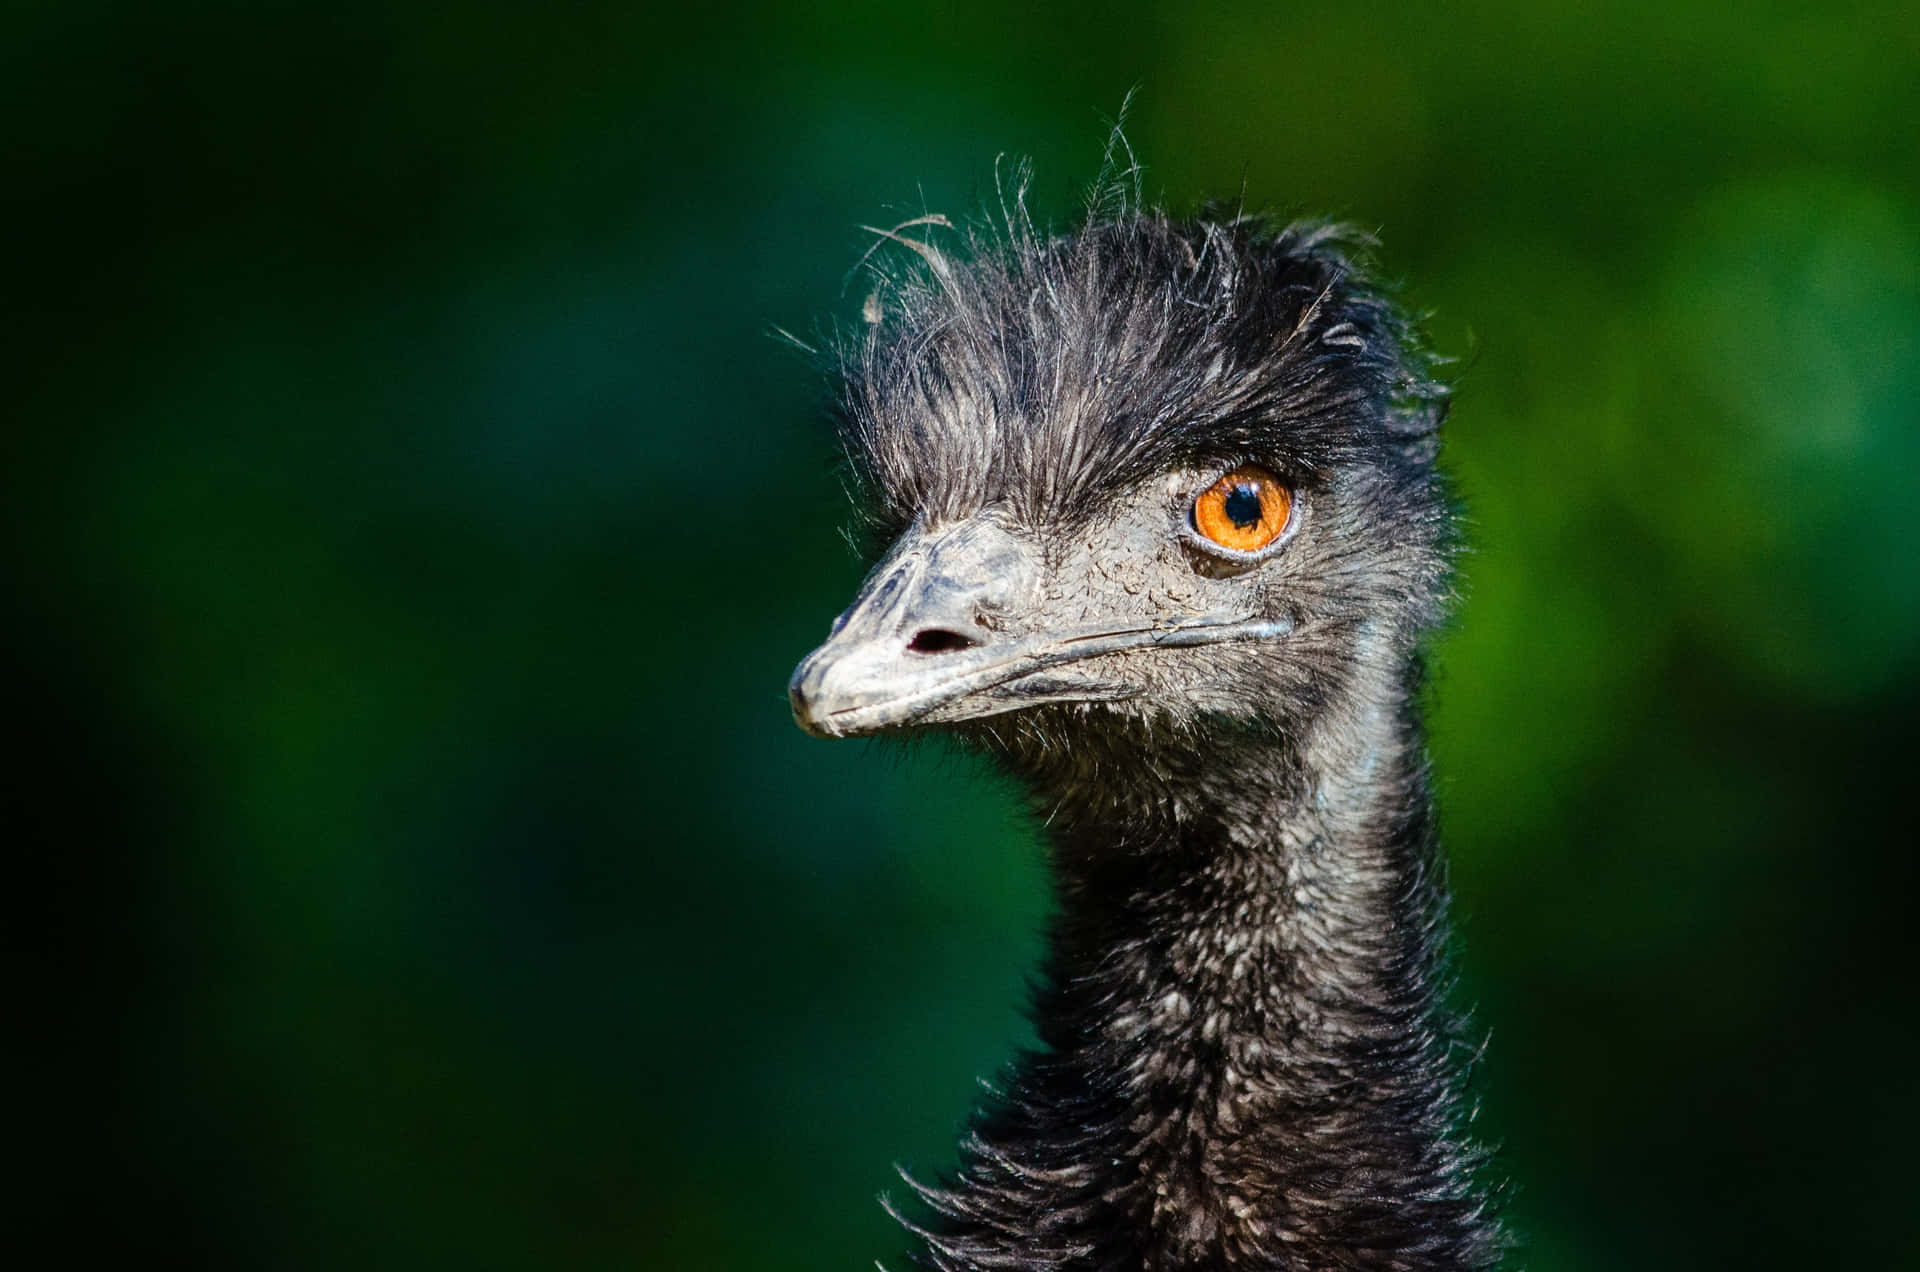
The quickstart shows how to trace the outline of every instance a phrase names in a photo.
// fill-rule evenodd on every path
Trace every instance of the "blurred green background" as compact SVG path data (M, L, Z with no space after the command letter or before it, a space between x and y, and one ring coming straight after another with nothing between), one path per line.
M1518 1187L1511 1212L1533 1270L1913 1265L1915 726L1920 696L1920 26L1910 5L1478 4L1374 6L709 5L669 14L632 1L593 5L10 5L0 46L6 262L5 592L15 869L8 966L21 1242L40 1223L69 1249L245 1268L858 1268L903 1248L875 1201L897 1159L939 1167L981 1078L1027 1035L1018 1010L1045 909L1040 855L1009 794L959 757L808 740L789 723L783 682L859 578L814 373L766 332L856 310L860 225L980 207L999 153L1034 157L1038 214L1069 224L1126 90L1148 190L1180 210L1217 195L1376 227L1443 349L1463 357L1447 455L1473 521L1460 620L1438 649L1432 728L1461 921L1462 998L1489 1032L1480 1123Z

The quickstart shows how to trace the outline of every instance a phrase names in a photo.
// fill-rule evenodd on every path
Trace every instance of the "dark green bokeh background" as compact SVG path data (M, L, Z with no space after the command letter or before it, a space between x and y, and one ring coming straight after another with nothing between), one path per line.
M999 152L1034 156L1038 213L1067 224L1127 88L1148 188L1180 209L1217 194L1376 226L1443 349L1465 356L1447 453L1473 520L1460 621L1438 648L1433 730L1462 929L1462 997L1489 1031L1481 1127L1503 1144L1532 1270L1889 1266L1913 1259L1913 797L1920 676L1920 26L1910 6L1539 5L958 7L717 5L669 15L629 2L576 7L375 5L11 6L0 54L7 137L5 553L15 875L8 963L23 1217L93 1251L264 1268L858 1268L902 1245L874 1200L896 1158L938 1167L975 1088L1026 1034L1017 1009L1045 906L1040 855L1009 794L961 760L805 739L788 721L783 681L859 578L812 372L765 333L858 308L859 225L979 207Z

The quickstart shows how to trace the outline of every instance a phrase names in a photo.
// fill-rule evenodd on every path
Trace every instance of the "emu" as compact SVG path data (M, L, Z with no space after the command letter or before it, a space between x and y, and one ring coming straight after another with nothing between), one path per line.
M952 1177L910 1182L926 1214L903 1218L932 1269L1453 1269L1494 1267L1505 1246L1483 1152L1467 1137L1461 1024L1444 1006L1446 902L1419 711L1422 643L1448 605L1456 522L1434 460L1448 396L1418 331L1371 272L1368 239L1328 224L1284 224L1220 207L1179 222L1104 179L1083 225L1057 237L1036 230L1018 193L995 226L971 230L951 249L889 230L911 253L879 267L863 330L839 340L837 416L879 562L788 687L797 723L822 738L946 729L1020 780L1044 829L1057 903L1033 1010L1040 1048L1021 1057L971 1123Z

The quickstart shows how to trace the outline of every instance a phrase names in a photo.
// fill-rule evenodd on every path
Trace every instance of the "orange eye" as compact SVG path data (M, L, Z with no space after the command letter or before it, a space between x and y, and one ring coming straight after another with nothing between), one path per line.
M1223 547L1243 552L1256 551L1272 543L1287 526L1291 505L1291 493L1271 472L1256 466L1243 466L1224 475L1196 499L1192 512L1194 528L1207 539Z

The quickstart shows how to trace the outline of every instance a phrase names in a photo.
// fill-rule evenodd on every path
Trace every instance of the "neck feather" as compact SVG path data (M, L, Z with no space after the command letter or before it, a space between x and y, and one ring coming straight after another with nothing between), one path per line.
M1477 1268L1496 1262L1500 1240L1475 1176L1476 1154L1457 1137L1460 1072L1454 1027L1441 1006L1444 895L1431 827L1423 753L1407 690L1396 689L1324 714L1300 743L1270 731L1214 731L1204 755L1153 753L1150 805L1130 809L1088 802L1085 775L1040 772L1036 787L1049 808L1058 897L1050 964L1034 1013L1043 1049L1023 1060L963 1144L963 1168L945 1186L914 1185L937 1216L922 1232L935 1268L1138 1269L1277 1267Z

